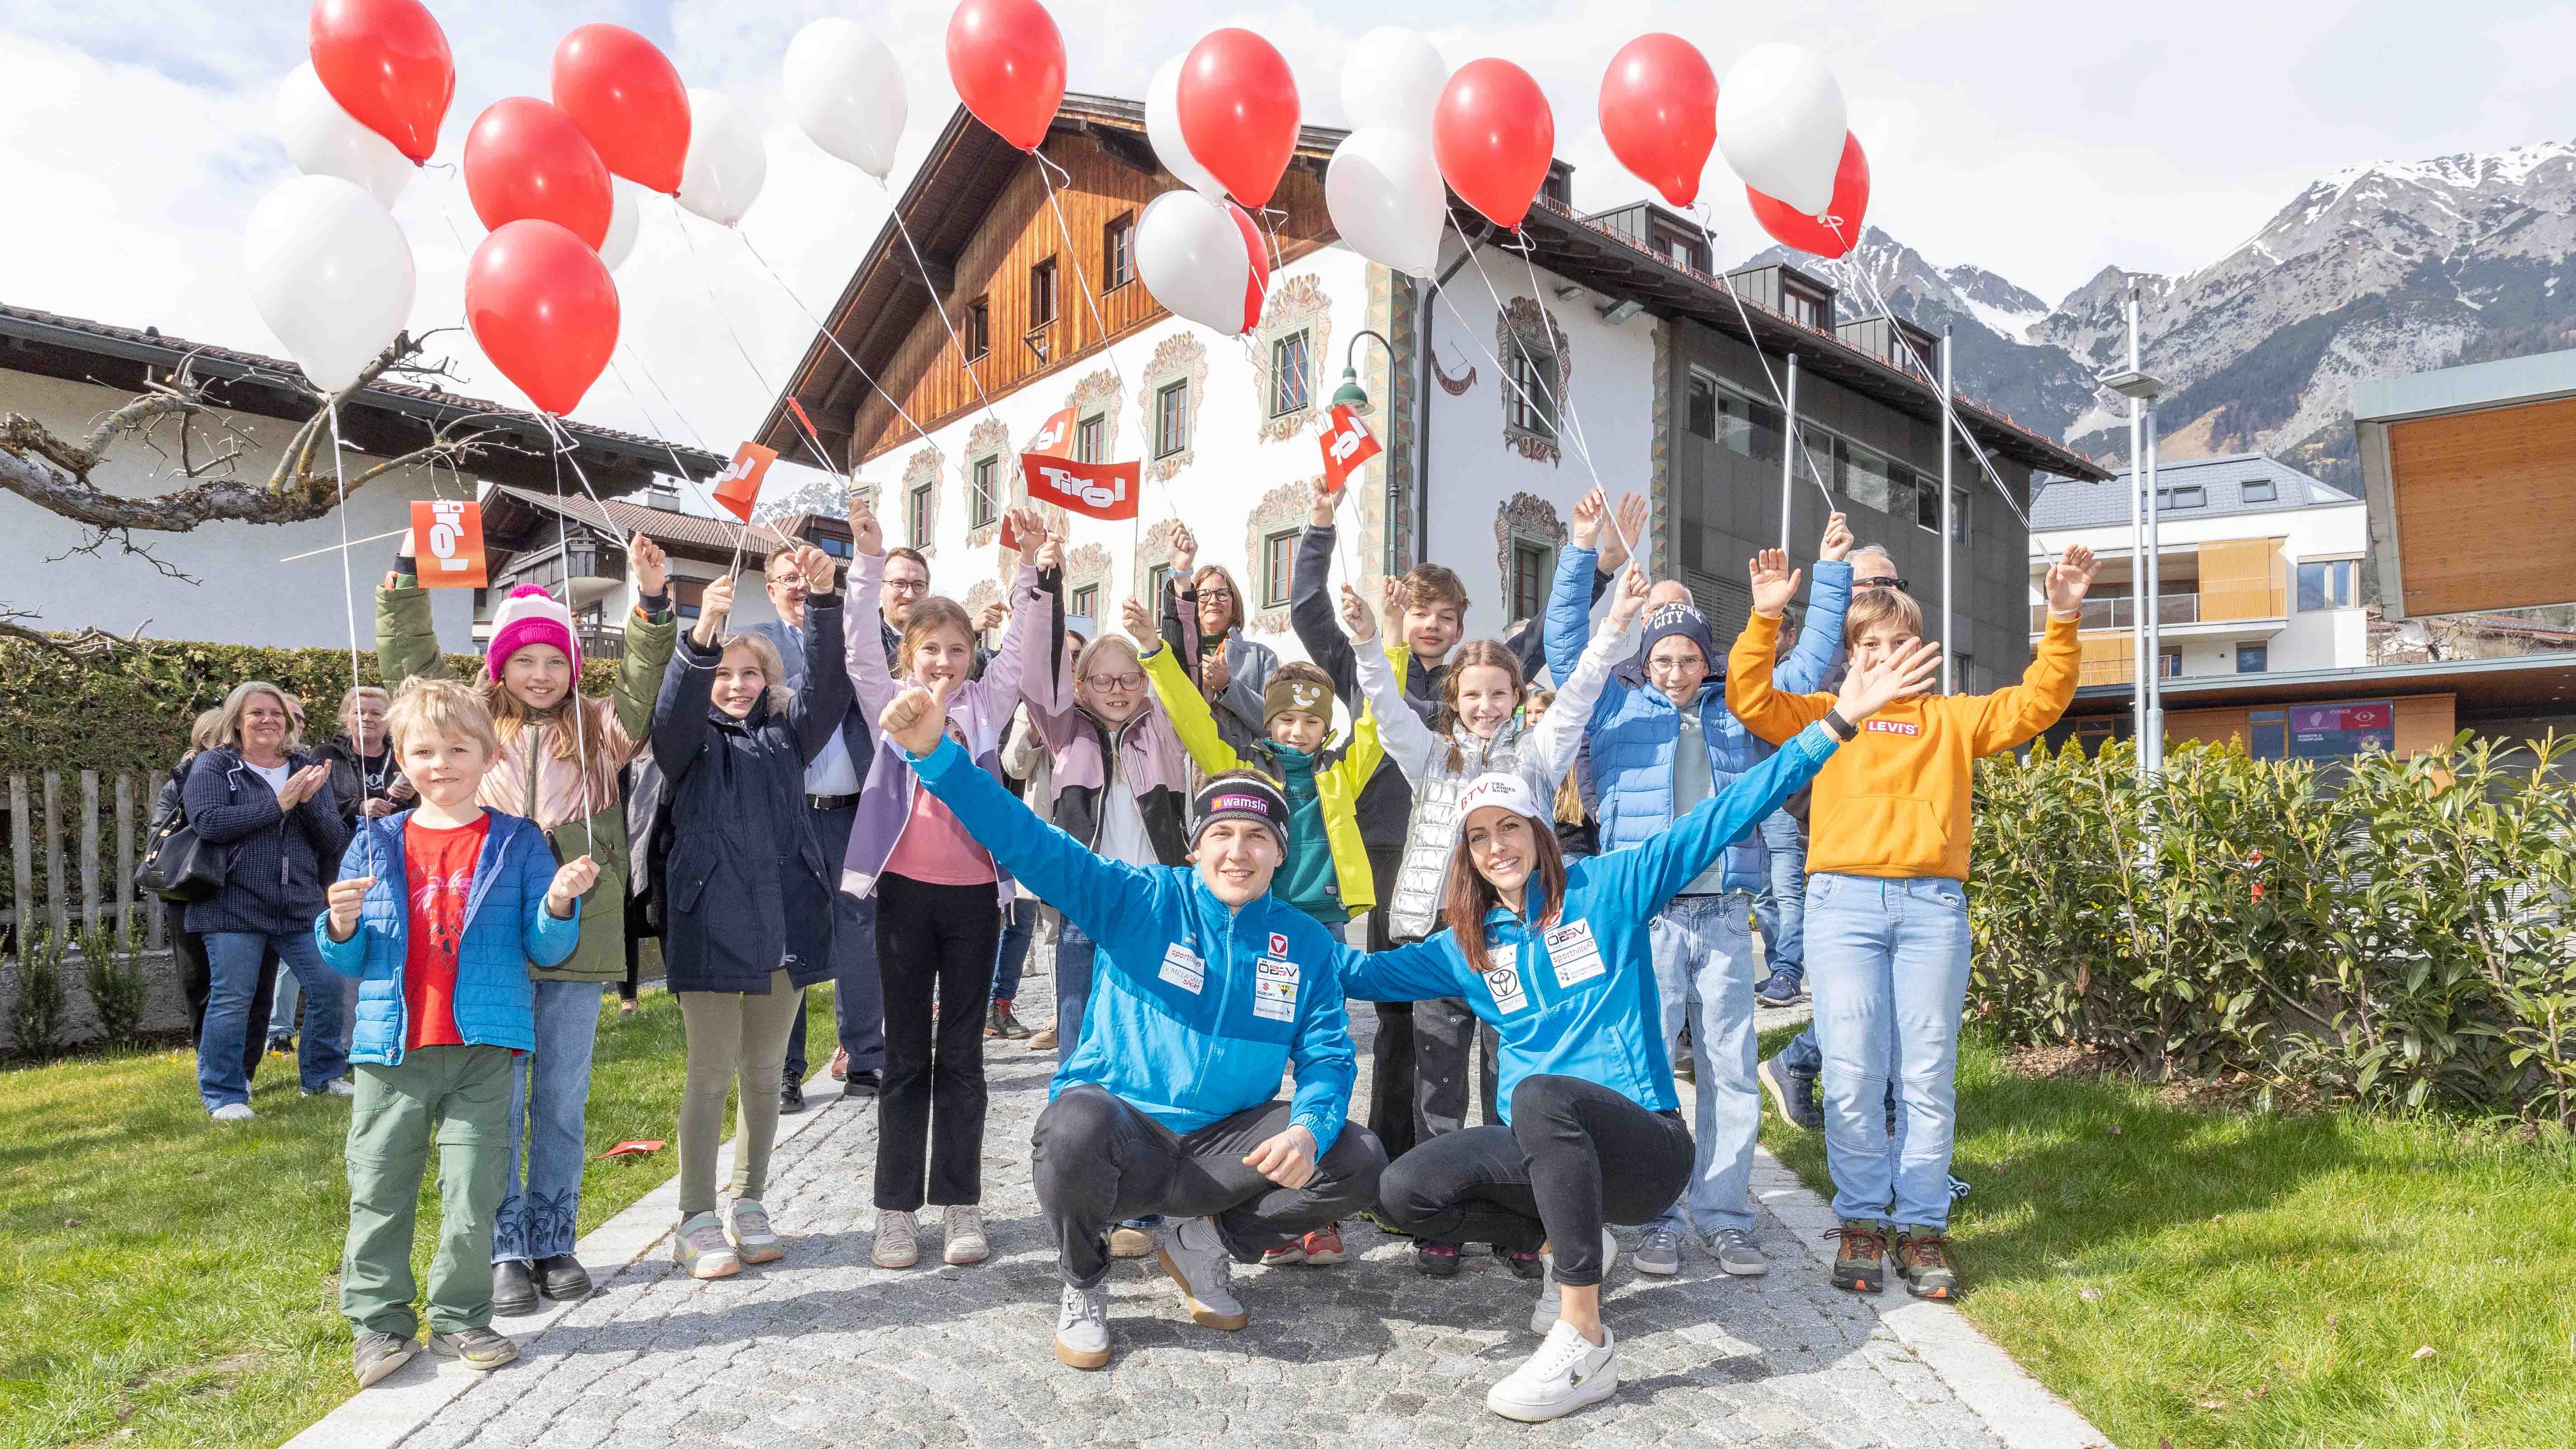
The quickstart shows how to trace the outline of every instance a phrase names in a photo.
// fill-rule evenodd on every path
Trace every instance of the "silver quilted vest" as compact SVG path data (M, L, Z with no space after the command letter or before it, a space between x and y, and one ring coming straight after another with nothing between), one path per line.
M1437 929L1449 868L1458 835L1458 805L1468 784L1481 774L1497 770L1521 772L1522 725L1515 716L1490 740L1481 741L1463 732L1456 738L1461 762L1453 769L1447 749L1435 753L1429 778L1415 785L1408 835L1389 908L1390 933L1398 941L1424 938Z

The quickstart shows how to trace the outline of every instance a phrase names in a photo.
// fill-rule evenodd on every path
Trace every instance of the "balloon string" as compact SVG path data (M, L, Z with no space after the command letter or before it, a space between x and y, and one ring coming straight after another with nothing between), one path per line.
M350 557L345 470L337 398L325 399L329 415L341 541L339 550L344 589L344 610L347 620L352 677L352 699L360 686L354 579Z
M928 269L911 236L900 206L890 201L890 213L920 274L925 289L932 301L959 361L961 370L968 378L986 415L1007 434L1007 427L996 411L969 358L963 351L962 338L946 310L938 289L931 279ZM968 487L983 495L988 510L997 519L1003 511L1000 501L967 474ZM890 188L879 178L880 189L891 197Z
M746 366L763 390L775 394L777 390L770 385L714 293L708 268L698 253L684 217L680 217L674 200L674 215L685 243L690 251L711 311L715 314ZM843 471L833 464L819 436L803 418L795 417L800 433L817 464L823 471L839 475Z
M728 516L727 511L719 508L698 480L689 473L666 436L661 437L672 462L675 475L686 484L712 517ZM646 422L660 437L663 429L612 356L610 370ZM621 344L620 350L626 352L667 404L671 401L631 347ZM680 427L689 432L698 447L705 452L705 442L673 405L673 417ZM746 526L738 521L732 525L736 534L736 558L741 557L747 541Z
M1808 475L1823 497L1829 515L1842 507L1826 483L1789 406L1785 389L1762 349L1745 305L1731 278L1721 276L1717 281L1733 303L1745 331L1747 342L1754 352L1783 416L1784 448L1795 448L1800 459L1804 461ZM1717 238L1707 222L1707 203L1701 202L1694 209L1694 215L1710 248L1712 262L1716 254Z
M1060 205L1053 173L1064 169L1046 157L1041 149L1032 148L1028 154L1036 161L1067 256L1072 260L1078 285L1092 316L1103 354L1119 382L1122 399L1129 386L1115 356L1108 329L1097 298L1090 285ZM1131 537L1131 558L1142 560L1142 506L1132 518ZM1166 480L1161 488L1168 516L1179 516ZM1153 418L1141 395L1137 401L1149 424ZM1070 185L1070 172L1064 171L1064 180Z
M586 745L585 706L581 693L579 634L581 623L571 590L571 559L568 543L568 508L562 486L562 466L572 450L572 443L553 416L540 411L537 415L549 435L558 528L558 564L562 571L564 605L572 624L576 650L568 694L576 739L575 761L578 775L587 855L591 842L590 779L592 764ZM532 745L528 765L531 778L537 777L540 761ZM572 466L586 493L590 489L576 459ZM609 515L593 493L591 498L605 520Z

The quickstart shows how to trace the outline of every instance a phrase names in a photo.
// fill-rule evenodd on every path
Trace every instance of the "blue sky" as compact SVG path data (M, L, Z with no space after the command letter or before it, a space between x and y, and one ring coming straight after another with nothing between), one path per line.
M2147 10L2032 0L1797 5L1757 0L1720 7L1591 0L1296 4L1255 12L1173 0L1056 4L1069 43L1073 88L1139 97L1154 67L1212 28L1237 23L1269 35L1296 65L1309 121L1339 124L1338 69L1351 41L1376 23L1408 23L1430 36L1453 66L1489 53L1529 66L1548 91L1581 206L1608 207L1645 193L1607 154L1592 115L1599 76L1617 45L1647 29L1674 29L1698 43L1721 75L1743 49L1772 38L1808 45L1837 70L1876 177L1871 219L1937 262L1982 264L2052 302L2105 265L2177 272L2217 259L2317 175L2357 162L2497 149L2576 133L2563 103L2564 57L2576 53L2576 7L2523 0L2450 7L2436 26L2399 0L2289 5L2273 0L2180 0ZM18 205L0 240L0 299L264 351L276 348L242 294L237 241L249 209L292 170L269 128L271 93L303 53L305 6L292 0L0 0L0 172ZM685 416L675 421L604 379L582 411L597 421L700 437L721 452L746 432L812 331L803 311L833 297L884 212L876 184L823 155L785 124L774 99L780 55L798 25L820 13L861 16L894 45L912 83L907 168L953 106L940 49L949 3L911 0L864 6L815 0L430 0L459 59L460 89L438 160L452 163L476 112L501 95L544 93L547 58L562 32L593 19L623 22L662 42L690 84L726 90L768 128L769 185L742 228L797 294L784 294L733 238L656 205L620 282L629 340ZM397 208L421 269L418 327L455 322L464 253L479 233L452 173L418 177ZM1717 199L1722 261L1763 246L1721 161L1713 158L1703 193ZM471 391L515 396L463 342L457 362ZM728 325L752 352L760 377L735 353Z

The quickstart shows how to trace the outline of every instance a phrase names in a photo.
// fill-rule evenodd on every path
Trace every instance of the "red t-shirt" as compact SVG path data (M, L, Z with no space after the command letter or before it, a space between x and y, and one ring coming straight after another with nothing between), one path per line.
M443 829L422 826L416 819L406 822L404 836L409 906L404 984L407 1027L404 1048L464 1044L453 1014L461 937L476 866L489 832L488 812L469 826Z

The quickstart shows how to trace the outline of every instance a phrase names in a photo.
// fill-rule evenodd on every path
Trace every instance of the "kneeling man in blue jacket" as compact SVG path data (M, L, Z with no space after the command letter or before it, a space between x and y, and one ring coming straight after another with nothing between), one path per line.
M1201 1326L1240 1330L1248 1315L1228 1289L1229 1259L1249 1263L1375 1201L1385 1153L1365 1128L1344 1119L1356 1072L1340 973L1341 945L1309 916L1268 893L1286 851L1290 809L1277 787L1253 774L1215 776L1193 798L1191 868L1140 868L1102 858L1030 812L944 734L945 694L912 689L884 711L879 726L912 756L918 777L1002 866L1098 943L1100 966L1077 1045L1058 1072L1032 1142L1036 1193L1059 1238L1062 1296L1053 1352L1070 1367L1099 1370L1111 1357L1106 1323L1107 1231L1117 1221L1162 1214L1158 1256ZM1294 1066L1294 1097L1274 1101L1284 1071Z

